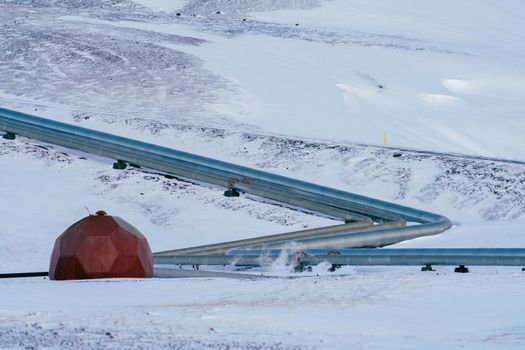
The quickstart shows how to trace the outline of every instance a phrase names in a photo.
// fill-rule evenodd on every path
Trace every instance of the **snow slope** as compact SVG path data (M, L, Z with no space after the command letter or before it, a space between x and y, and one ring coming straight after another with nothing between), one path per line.
M306 10L251 14L250 20L276 22L308 30L325 31L350 36L349 43L328 40L319 42L308 34L295 40L248 35L232 40L224 40L192 50L197 56L204 57L210 70L231 78L255 100L251 122L266 130L288 134L380 144L385 130L390 145L435 150L518 158L523 159L524 108L522 102L525 92L525 33L523 29L525 11L523 2L511 1L505 3L468 1L460 4L452 1L424 4L411 1L396 2L335 0L322 3L322 7Z
M191 1L181 8L181 15L150 10L158 5L180 7L180 3L142 1L148 8L122 1L112 10L97 11L82 3L80 11L41 8L36 16L25 18L23 5L5 6L5 34L1 72L5 76L2 92L86 109L99 108L111 113L122 112L157 120L174 120L237 129L382 145L385 131L388 145L522 159L524 123L522 99L525 93L523 3L519 1L497 2L442 2L424 5L412 2L358 1L217 1L210 2ZM111 107L103 102L108 95L113 100ZM31 88L19 82L32 81ZM279 11L249 12L285 8Z
M172 12L177 11L183 8L188 2L187 0L172 0L168 1L164 0L138 0L134 2L151 9L154 11L165 12Z

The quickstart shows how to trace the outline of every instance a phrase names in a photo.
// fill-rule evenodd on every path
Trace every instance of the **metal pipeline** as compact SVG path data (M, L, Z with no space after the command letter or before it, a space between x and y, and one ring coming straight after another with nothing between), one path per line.
M344 221L364 222L364 227L356 231L349 226L342 229L340 225L322 230L317 237L311 232L294 233L294 237L307 247L315 248L378 247L394 244L408 239L440 233L451 227L450 221L443 216L375 199L306 182L164 147L46 119L6 109L0 108L0 130L117 160L124 161L193 180L230 188L289 205L340 218ZM193 253L214 251L214 245L193 247ZM269 239L270 247L286 247ZM421 224L401 227L405 221L415 222ZM168 252L162 252L161 255L180 254L179 250ZM244 248L249 248L250 243L237 241ZM383 224L371 226L371 220ZM228 248L240 248L229 243Z
M268 279L273 277L261 275L242 273L231 272L215 271L191 270L178 269L162 268L155 268L153 276L155 278L222 278L245 279L251 280L260 279Z
M299 262L306 265L315 265L325 262L335 265L376 266L388 265L413 266L437 265L504 266L525 266L525 249L517 248L443 249L438 248L434 249L424 248L422 249L343 249L338 251L322 250L309 250L299 253L289 252L278 250L253 250L249 252L243 252L239 254L231 252L226 255L218 255L188 256L184 255L160 256L155 258L157 264L165 264L186 265L190 264L199 265L225 265L248 266L261 266L270 265L278 260L287 264L295 265Z
M296 241L308 237L326 237L331 235L346 234L353 232L365 230L372 230L376 228L368 223L359 222L311 229L279 234L263 236L252 238L219 243L200 246L167 251L155 253L155 256L176 255L188 255L219 254L223 254L228 250L233 248L247 246L279 242Z

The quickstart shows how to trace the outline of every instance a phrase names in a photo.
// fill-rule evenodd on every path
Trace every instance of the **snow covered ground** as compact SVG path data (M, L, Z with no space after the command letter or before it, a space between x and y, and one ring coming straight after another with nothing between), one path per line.
M447 215L456 225L444 234L401 243L399 247L525 247L525 167L524 163L424 152L420 150L524 160L524 16L522 1L442 2L424 5L411 1L302 0L186 1L138 0L90 1L76 0L0 1L0 106L193 152ZM311 273L293 274L278 266L264 272L281 278L241 281L215 279L82 281L58 283L42 279L0 280L0 348L116 348L263 349L423 348L521 349L525 344L523 274L516 268L472 268L469 275L454 274L450 267L424 274L417 268L344 268L333 275L320 265ZM133 168L118 172L110 168L112 161L20 138L14 141L0 140L0 196L5 202L0 211L0 272L46 270L54 238L77 219L102 208L131 222L146 235L154 251L326 225L332 220L258 202L255 197L225 198L220 189L198 185ZM380 147L386 131L388 148Z
M30 344L37 348L106 348L111 349L134 348L159 349L375 349L397 348L454 349L522 349L524 345L523 302L523 276L521 272L507 269L475 269L468 275L455 274L449 270L423 274L415 269L397 268L348 268L344 276L326 275L288 279L242 281L219 279L169 280L112 280L56 282L35 278L18 281L3 281L0 293L3 301L0 316L0 333L3 344L7 348Z

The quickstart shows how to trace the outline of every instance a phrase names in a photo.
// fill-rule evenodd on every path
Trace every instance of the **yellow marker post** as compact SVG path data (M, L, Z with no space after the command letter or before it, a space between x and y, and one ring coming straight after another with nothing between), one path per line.
M384 145L387 145L387 135L385 130L384 135Z

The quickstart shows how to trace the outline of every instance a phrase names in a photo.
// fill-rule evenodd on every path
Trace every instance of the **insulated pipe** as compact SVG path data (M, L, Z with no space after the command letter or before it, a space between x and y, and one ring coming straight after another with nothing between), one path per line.
M48 272L46 271L44 272L31 272L11 273L4 273L0 274L0 279L9 278L16 278L35 277L44 277L48 276Z
M376 230L380 227L397 227L405 225L403 220L402 220L386 224L372 226L364 222L358 222L347 224L323 227L311 229L258 237L205 245L194 247L178 249L155 253L155 256L178 255L192 255L215 254L224 254L227 250L238 247L264 245L265 248L267 244L278 242L293 242L300 241L305 238L316 237L320 239L337 235L346 235L353 232L368 232Z
M283 257L287 264L295 264L299 262L306 265L315 265L325 262L335 265L376 266L413 266L436 265L495 266L525 266L525 249L515 248L443 249L439 248L433 249L421 248L423 249L343 249L336 252L325 250L308 250L301 253L292 253L288 254L284 251L278 250L269 251L265 250L247 252L243 252L239 255L220 255L190 256L180 255L155 257L155 264L196 265L228 265L232 264L238 266L269 266L277 260L283 261Z
M437 234L449 228L451 224L447 218L439 215L318 185L233 164L139 141L41 118L10 110L0 108L0 129L12 133L102 156L124 161L191 179L221 186L227 186L229 179L236 179L233 185L235 189L292 205L299 200L304 208L313 210L323 208L321 213L331 215L325 211L331 207L340 210L344 210L375 218L390 220L401 218L407 221L416 222L422 224L400 228L388 229L375 232L369 232L370 238L363 241L366 246L383 246L422 236ZM346 244L347 240L341 239L340 244Z
M231 253L237 255L249 252L253 250L275 250L298 249L304 250L309 249L319 249L364 248L383 247L391 244L396 241L398 242L427 235L433 235L433 228L429 225L421 225L419 230L406 230L406 227L396 228L386 228L382 225L378 225L371 229L362 229L355 232L335 235L303 238L292 241L284 242L272 242L259 245L244 246L230 249L227 254Z
M248 273L225 272L221 271L213 271L191 270L178 269L162 268L155 268L153 276L155 278L222 278L245 279L253 280L256 279L268 279L273 277L263 275L259 275Z

